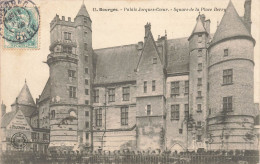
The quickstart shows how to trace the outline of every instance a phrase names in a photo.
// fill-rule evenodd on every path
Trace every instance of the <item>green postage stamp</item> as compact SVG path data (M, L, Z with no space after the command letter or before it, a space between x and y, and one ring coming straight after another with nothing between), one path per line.
M1 19L0 30L0 34L3 39L2 45L5 48L32 49L36 49L38 48L38 44L39 38L38 39L40 19L39 11L35 3L29 0L17 0L19 1L12 0L8 0L6 1L1 1L0 4L0 15Z

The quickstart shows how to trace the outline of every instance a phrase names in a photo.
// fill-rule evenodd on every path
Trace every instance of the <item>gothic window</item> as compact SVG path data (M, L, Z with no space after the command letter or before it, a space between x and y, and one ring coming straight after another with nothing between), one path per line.
M202 141L201 136L202 135L197 135L197 141L200 142Z
M55 118L55 110L52 110L51 113L51 119Z
M150 116L151 114L151 105L147 105L147 116Z
M71 40L71 33L67 32L64 32L64 39L67 40Z
M226 84L232 84L233 80L233 70L231 69L226 69L228 70L223 70L223 82L224 86Z
M88 68L85 68L85 73L88 74L89 73Z
M88 105L89 103L89 101L87 100L85 100L85 104Z
M198 66L198 71L202 71L202 63L199 63Z
M69 89L69 97L72 98L76 98L76 87L70 86Z
M152 82L152 91L155 91L156 89L156 81L154 79Z
M128 125L128 107L122 107L121 110L121 125Z
M87 45L88 47L87 43L84 43L84 50L87 51L88 49L88 48Z
M171 96L174 96L179 95L179 81L173 81L175 82L171 82Z
M86 136L85 136L88 141L89 138L89 133L85 133Z
M171 105L171 120L179 120L179 104L174 104L176 105Z
M189 92L189 81L185 81L185 94L188 94Z
M123 101L129 101L130 97L130 87L123 87Z
M144 86L143 90L144 88L144 93L147 93L147 81L144 81L144 85L143 88Z
M198 56L201 57L202 55L202 49L199 49L198 52Z
M183 133L183 129L179 129L179 134L182 134Z
M153 64L157 64L157 58L153 58Z
M223 109L225 112L229 112L232 111L232 96L228 96L230 97L223 97Z
M198 78L198 82L197 85L200 86L202 85L202 78Z
M202 97L202 91L197 91L197 96L198 98Z
M90 84L88 83L88 79L85 79L85 85L86 85Z
M85 95L89 95L89 90L87 89L85 89Z
M85 111L85 116L88 117L89 115L89 111Z
M109 102L115 102L115 88L111 88L108 90Z
M202 112L201 105L202 104L197 104L197 112Z
M228 56L229 54L229 50L228 49L224 49L224 56Z
M74 70L68 70L68 76L74 78L75 78L75 75L76 71Z
M87 120L85 123L85 128L89 128L89 122Z
M99 103L99 89L95 89L94 92L94 96L93 94L94 98L93 96L94 102L95 103Z
M185 111L184 112L185 118L188 118L189 116L189 105L187 104L185 104Z
M96 125L97 127L101 127L102 125L102 108L100 108L96 110Z

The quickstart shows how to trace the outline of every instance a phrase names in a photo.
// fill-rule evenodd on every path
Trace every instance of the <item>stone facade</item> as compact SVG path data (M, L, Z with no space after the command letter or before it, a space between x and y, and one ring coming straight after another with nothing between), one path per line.
M239 17L231 1L214 36L210 32L210 20L206 20L205 15L197 15L195 26L190 36L186 38L167 39L167 34L154 41L150 22L145 25L144 41L129 45L92 50L92 21L83 3L74 21L56 15L50 25L51 37L50 53L46 59L50 69L50 76L42 93L36 102L37 110L31 116L31 126L50 130L50 139L49 150L54 150L60 147L66 147L71 150L118 150L122 149L141 150L154 150L158 149L175 151L194 150L201 148L209 150L250 149L257 149L258 140L254 133L254 117L256 113L253 100L254 90L253 82L254 68L253 53L255 41L251 35L251 20L250 16L251 8L251 0L245 0L245 17Z

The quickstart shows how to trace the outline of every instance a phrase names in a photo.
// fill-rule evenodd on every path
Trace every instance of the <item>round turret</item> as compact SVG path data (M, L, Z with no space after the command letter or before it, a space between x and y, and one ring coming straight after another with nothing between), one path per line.
M254 44L254 40L237 13L231 1L230 2L226 11L210 45L209 50L208 77L208 90L209 101L208 105L209 110L208 121L209 136L212 138L211 149L246 149L253 149L254 138L250 137L253 129L254 119L253 115L254 111L254 83L254 63L253 58Z

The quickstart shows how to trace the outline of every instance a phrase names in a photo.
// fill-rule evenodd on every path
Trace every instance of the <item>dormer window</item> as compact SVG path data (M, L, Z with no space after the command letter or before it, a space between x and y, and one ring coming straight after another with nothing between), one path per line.
M153 64L157 64L157 58L153 58Z
M87 23L87 18L84 18L84 23Z
M228 49L224 49L224 56L228 56L229 54L229 53Z
M67 32L64 32L64 39L67 40L71 40L71 33Z

